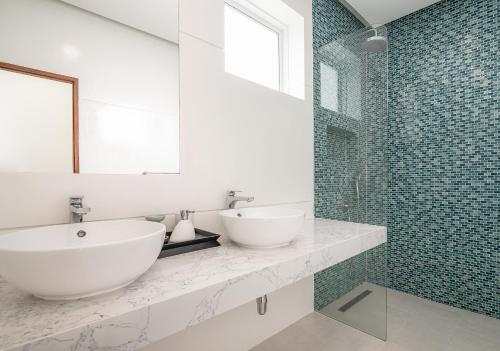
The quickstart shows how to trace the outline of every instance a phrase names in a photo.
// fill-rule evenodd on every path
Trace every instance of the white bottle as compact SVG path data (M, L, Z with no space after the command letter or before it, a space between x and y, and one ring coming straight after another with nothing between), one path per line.
M177 224L172 233L170 237L169 242L181 242L195 239L195 231L194 226L189 218L190 213L191 215L195 211L183 210L180 212L181 220Z

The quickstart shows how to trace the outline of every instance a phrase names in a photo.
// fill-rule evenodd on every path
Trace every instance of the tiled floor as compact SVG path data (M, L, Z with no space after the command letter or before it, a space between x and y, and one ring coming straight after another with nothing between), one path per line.
M500 351L500 320L462 310L391 290L388 290L388 334L387 343L318 313L311 314L251 350L254 351L378 351L382 350L399 351Z

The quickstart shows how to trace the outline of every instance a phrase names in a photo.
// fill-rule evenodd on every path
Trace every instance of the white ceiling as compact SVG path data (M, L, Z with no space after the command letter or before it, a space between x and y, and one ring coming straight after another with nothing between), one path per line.
M173 42L178 42L178 0L78 0L60 0L65 2L102 16L135 28Z
M432 4L441 1L439 0L342 0L346 3L368 22L367 24L374 25L378 24L382 25L419 10Z

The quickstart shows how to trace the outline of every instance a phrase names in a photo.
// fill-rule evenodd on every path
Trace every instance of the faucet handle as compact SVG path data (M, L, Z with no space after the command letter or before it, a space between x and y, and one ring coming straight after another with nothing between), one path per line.
M236 196L237 193L241 193L243 191L239 190L229 190L227 193L228 196Z
M91 208L89 207L83 207L75 208L77 207L72 207L71 210L72 213L79 215L85 215L91 212Z
M83 200L84 196L82 195L73 195L69 197L69 201L71 205L76 204L81 204Z

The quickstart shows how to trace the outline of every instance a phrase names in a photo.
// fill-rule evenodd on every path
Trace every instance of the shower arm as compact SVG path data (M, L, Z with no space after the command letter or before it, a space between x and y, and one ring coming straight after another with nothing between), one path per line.
M378 32L376 28L374 27L372 28L371 28L365 31L365 33L367 33L371 31L374 31L376 37L377 35L378 37Z

